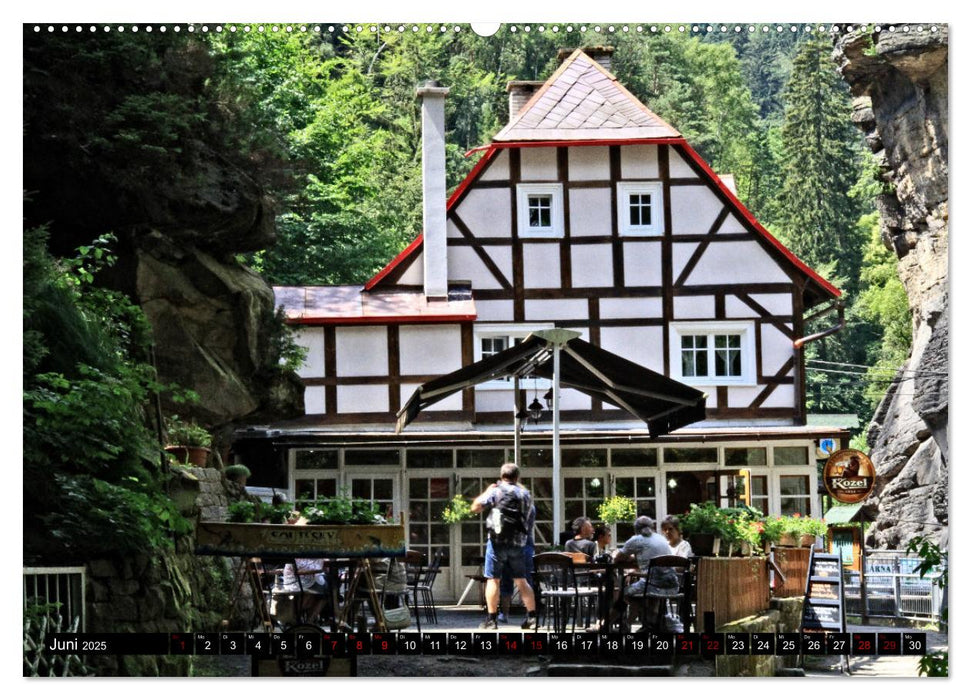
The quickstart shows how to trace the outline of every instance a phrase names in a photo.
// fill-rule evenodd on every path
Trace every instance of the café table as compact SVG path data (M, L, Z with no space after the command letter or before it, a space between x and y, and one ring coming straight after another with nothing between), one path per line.
M599 576L602 583L600 601L604 622L604 628L608 631L612 629L614 606L614 592L619 578L622 587L622 580L625 571L638 568L636 561L632 559L624 559L617 561L611 559L605 562L574 562L575 571Z

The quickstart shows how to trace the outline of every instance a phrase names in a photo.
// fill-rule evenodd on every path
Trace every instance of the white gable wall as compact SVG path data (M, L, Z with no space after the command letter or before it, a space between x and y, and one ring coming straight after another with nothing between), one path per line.
M590 287L612 287L614 283L612 261L612 246L608 244L580 244L571 246L571 259L572 283L575 288Z
M388 356L387 327L383 326L342 327L336 328L336 364L338 376L344 377L355 376L382 376L388 374ZM387 388L383 387L385 398L387 404Z
M509 154L507 149L502 149L492 157L492 161L479 176L480 179L485 181L504 180L509 179Z
M568 149L568 159L569 179L573 181L594 180L607 180L610 176L609 151L608 147L576 147Z
M527 243L523 245L523 258L524 284L526 288L540 289L559 288L561 284L559 250L561 245L556 241L544 243Z
M708 186L678 186L670 188L670 202L673 234L707 234L723 208L722 204Z
M461 331L459 325L406 325L399 328L400 374L405 375L433 375L444 374L461 368Z
M530 147L520 149L521 155L520 177L523 182L538 181L557 181L557 148Z
M324 357L324 332L322 327L298 327L294 332L294 342L307 350L305 361L297 371L298 376L302 378L325 376Z
M512 237L512 223L509 215L511 204L511 195L508 189L500 188L488 188L478 189L473 187L469 189L455 211L469 229L477 236L500 237Z
M568 190L569 204L570 236L608 236L611 232L611 191L607 188L577 188Z
M624 242L624 277L626 286L660 286L662 282L662 251L660 242Z
M791 281L787 275L756 241L717 241L709 245L685 283L700 285L724 283L727 276L734 284L763 283L787 283ZM675 250L676 260L679 253Z
M657 145L626 145L621 147L621 175L623 179L631 180L646 179L655 179L660 176L658 164Z

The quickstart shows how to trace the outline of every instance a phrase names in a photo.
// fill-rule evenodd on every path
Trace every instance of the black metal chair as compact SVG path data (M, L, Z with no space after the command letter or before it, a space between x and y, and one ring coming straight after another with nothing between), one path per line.
M628 574L627 578L630 583L639 579L644 581L644 592L634 595L626 594L625 599L631 604L639 602L642 606L641 621L641 631L672 632L676 630L665 629L665 619L668 613L683 615L684 605L690 580L690 559L672 555L653 557L649 562L647 570ZM653 614L648 612L648 607L654 607ZM682 616L681 621L683 626L685 622ZM629 618L626 626L630 627Z
M413 550L407 550L403 560L405 565L407 582L406 597L411 599L415 619L418 633L421 634L421 626L419 610L419 598L418 587L421 581L424 565L425 555L420 552Z
M445 555L445 549L441 548L434 553L430 563L419 580L415 587L416 601L417 604L417 595L421 593L421 606L425 613L427 622L437 624L437 614L435 606L433 591L433 587L437 576L440 571L442 561Z
M534 555L533 560L533 577L538 607L542 608L546 628L550 628L551 618L553 630L559 632L565 632L567 623L571 622L571 631L575 633L577 617L585 602L590 602L589 610L594 610L600 593L599 587L587 586L578 586L573 558L568 554L557 552ZM537 632L539 627L539 616L537 616Z

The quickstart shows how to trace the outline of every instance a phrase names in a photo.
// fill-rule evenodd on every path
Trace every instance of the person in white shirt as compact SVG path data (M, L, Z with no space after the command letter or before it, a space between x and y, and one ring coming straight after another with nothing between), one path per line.
M666 537L674 555L689 558L693 556L693 552L690 543L682 537L681 533L679 520L676 516L670 515L661 522L661 532Z

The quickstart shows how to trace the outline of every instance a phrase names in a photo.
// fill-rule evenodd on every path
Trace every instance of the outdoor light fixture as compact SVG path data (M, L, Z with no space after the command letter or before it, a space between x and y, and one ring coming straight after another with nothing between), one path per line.
M553 397L553 391L552 387L545 393L543 398L546 404L547 409L552 409Z
M529 418L538 423L543 413L544 407L535 396L533 400L528 406L527 409L529 414Z

